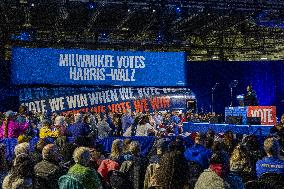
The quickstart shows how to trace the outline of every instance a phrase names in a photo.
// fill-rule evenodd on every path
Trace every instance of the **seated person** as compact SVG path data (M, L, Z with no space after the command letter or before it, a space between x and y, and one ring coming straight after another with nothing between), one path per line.
M58 149L54 144L48 144L43 148L42 153L42 158L43 160L38 163L34 166L35 180L34 189L57 189L58 187L58 180L64 173L63 169L59 166L61 157L60 156Z
M69 170L67 174L67 175L71 176L77 180L82 184L85 189L96 189L101 188L101 181L100 181L98 173L93 169L92 169L89 167L88 166L90 159L91 158L89 148L83 147L78 147L80 148L76 148L73 154L73 158L75 162L75 166L74 164Z
M262 159L257 161L256 166L256 172L258 177L265 173L273 173L284 174L284 161L283 161L278 158L279 152L279 145L278 141L274 138L267 138L264 142L264 149L267 155L267 156Z
M203 139L201 135L199 133L195 138L195 144L192 146L186 149L185 154L184 152L185 157L188 161L192 161L198 163L204 169L208 168L209 164L209 160L212 154L211 150L208 149L203 146L202 143Z

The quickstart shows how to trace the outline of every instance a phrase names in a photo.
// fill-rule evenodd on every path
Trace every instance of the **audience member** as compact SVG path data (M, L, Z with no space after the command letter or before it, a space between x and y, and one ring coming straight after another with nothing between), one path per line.
M200 134L198 134L195 138L195 144L192 146L186 149L185 154L184 152L185 157L188 161L192 161L198 163L203 169L207 169L209 165L209 160L212 154L211 150L208 149L203 146L204 140L203 136Z
M144 183L144 179L148 162L146 158L142 157L140 154L140 144L136 141L132 141L130 144L129 149L130 155L128 156L127 157L126 161L123 162L120 168L120 171L124 173L126 173L125 174L130 182L131 182L131 188L138 189L143 189Z
M25 142L23 143L18 144L15 146L14 153L15 157L16 157L21 154L28 154L29 156L30 151L30 147L29 143Z
M78 147L80 148L76 148L73 154L73 158L75 163L69 170L67 174L68 175L73 177L81 183L85 189L97 189L101 188L101 182L99 178L98 174L95 170L88 167L89 162L91 157L90 154L89 148L83 147ZM61 184L63 183L58 183Z
M7 111L5 114L6 117L2 124L1 128L0 129L0 139L3 138L16 138L21 135L25 133L29 126L29 122L27 121L23 123L19 123L15 121L15 119L16 113L11 111Z
M240 189L244 188L241 178L236 175L230 174L229 173L229 166L227 156L224 152L225 151L214 151L212 156L210 160L210 165L208 169L204 170L204 171L200 176L197 181L195 185L195 189L217 189L215 188L222 189Z
M8 173L8 163L6 159L5 146L4 144L0 144L0 183L3 183L4 178L5 178Z
M251 163L250 157L245 146L241 144L240 144L236 146L231 156L230 161L230 171L235 173L242 177L242 179L246 182L254 179L253 166Z
M52 137L55 138L59 136L59 132L58 129L54 128L51 127L51 122L48 120L43 120L42 122L42 126L39 131L39 137L43 139L44 138L48 137Z
M19 154L15 159L12 167L10 172L9 173L5 178L2 184L2 188L5 189L33 189L33 165L33 161L29 155L27 154Z
M147 166L144 182L144 189L147 189L151 187L153 183L152 184L152 179L153 177L160 165L160 161L162 157L168 150L168 141L165 139L160 139L157 141L156 148L156 154L154 155L150 158L148 168Z
M130 127L131 127L134 122L134 120L132 116L131 115L131 110L129 109L127 109L125 115L123 115L121 119L123 132L124 132Z
M107 124L106 117L104 116L98 116L98 122L97 126L98 130L98 138L102 139L107 137L109 136L111 132L111 127L110 129L108 122Z
M43 148L42 153L42 158L43 160L36 164L34 168L35 176L35 180L34 189L55 189L59 188L57 183L59 178L64 174L63 170L59 165L60 161L60 157L57 146L53 144L48 144Z
M79 113L75 115L75 120L74 124L70 125L67 129L67 131L68 135L74 137L74 138L80 136L88 136L90 132L90 128L88 127L89 126L83 123L83 118L82 114Z
M58 130L58 136L60 137L65 136L67 132L66 125L65 117L63 116L57 116L54 121L54 129Z
M115 139L112 144L111 153L109 157L109 159L110 159L116 162L120 165L125 161L123 151L123 142L119 139Z
M265 173L271 173L284 174L284 161L279 159L278 157L279 153L279 145L278 141L274 138L267 138L264 142L264 149L265 151L267 156L260 160L256 162L256 173L258 177Z
M147 116L143 116L141 120L137 126L136 132L136 136L147 136L151 134L151 133L155 133L155 131L154 127L150 125L149 121L149 117Z
M189 184L189 170L187 162L183 154L179 149L180 148L172 148L169 152L165 153L162 157L159 164L160 165L153 174L153 178L150 181L150 185L155 187L158 188L179 189L188 188Z

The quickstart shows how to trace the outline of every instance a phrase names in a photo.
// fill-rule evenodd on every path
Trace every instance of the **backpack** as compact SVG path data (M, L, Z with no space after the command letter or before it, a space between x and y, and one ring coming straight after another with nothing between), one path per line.
M118 170L120 166L119 165L118 163L112 160L108 159L104 160L103 160L100 165L98 169L98 173L100 173L100 175L104 178L102 179L107 180L107 176L110 171L114 170Z

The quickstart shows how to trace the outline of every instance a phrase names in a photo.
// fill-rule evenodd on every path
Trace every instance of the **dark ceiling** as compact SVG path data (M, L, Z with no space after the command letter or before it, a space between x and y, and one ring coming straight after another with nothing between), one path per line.
M0 3L0 32L1 48L5 56L9 58L10 48L14 45L19 45L41 47L57 47L103 49L167 51L184 51L188 53L188 60L206 60L210 59L235 60L284 59L284 0L197 0L193 1L179 0L99 0L93 1L83 0L2 0Z

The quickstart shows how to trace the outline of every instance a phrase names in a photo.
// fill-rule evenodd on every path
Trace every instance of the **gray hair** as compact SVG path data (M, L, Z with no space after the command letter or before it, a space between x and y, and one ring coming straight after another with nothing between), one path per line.
M73 160L76 161L74 162L79 164L81 165L85 165L89 162L90 158L90 149L86 147L79 147L75 149L73 155Z
M81 113L77 113L76 115L75 113L74 120L75 118L75 123L82 122L83 116Z
M29 143L26 142L18 144L15 146L14 153L16 157L21 154L29 154L30 150L30 146Z
M65 117L63 116L58 116L56 117L54 123L55 121L55 125L64 125L65 121Z

